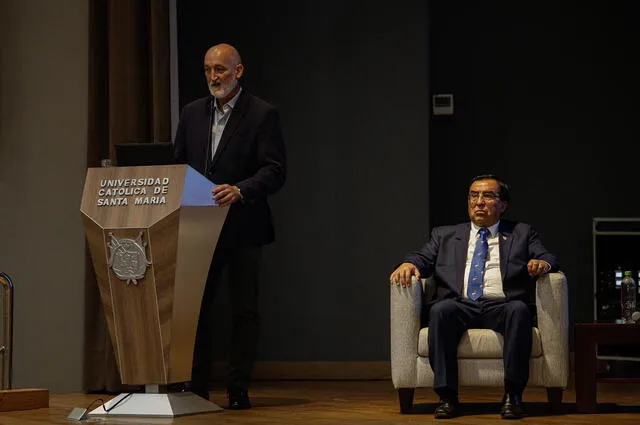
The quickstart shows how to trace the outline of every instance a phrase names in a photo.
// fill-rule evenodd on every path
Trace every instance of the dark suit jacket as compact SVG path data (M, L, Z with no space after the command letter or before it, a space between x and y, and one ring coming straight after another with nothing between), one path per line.
M467 222L458 225L437 227L433 229L430 240L418 251L412 252L405 258L405 262L409 262L417 266L422 276L427 277L433 276L436 286L435 301L447 298L457 298L462 296L464 276L471 224ZM555 256L546 250L542 244L537 234L530 225L501 219L498 227L501 274L503 282L503 289L507 300L520 300L530 303L530 290L535 280L528 275L527 268L528 261L532 259L539 259L548 262L551 266L551 272L558 271L559 265Z
M243 89L231 113L212 161L206 161L208 149L213 97L209 96L197 100L185 106L182 111L174 143L174 154L177 162L187 164L204 175L215 184L227 184L239 186L244 199L231 205L220 238L220 243L227 247L265 245L274 241L274 231L267 196L281 189L286 177L286 158L278 112L273 106L249 93Z

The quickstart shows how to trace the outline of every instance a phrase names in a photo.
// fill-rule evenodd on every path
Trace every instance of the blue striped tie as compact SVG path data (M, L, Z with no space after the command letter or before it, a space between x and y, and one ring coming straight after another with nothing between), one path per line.
M480 234L476 244L470 269L468 280L467 294L469 298L475 301L482 296L483 288L485 265L488 253L488 246L487 237L490 231L486 228L480 228L478 232Z

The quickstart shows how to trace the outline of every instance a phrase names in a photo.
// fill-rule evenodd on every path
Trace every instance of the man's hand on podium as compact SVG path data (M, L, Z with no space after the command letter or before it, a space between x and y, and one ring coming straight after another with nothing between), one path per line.
M242 199L242 195L240 189L236 186L232 186L228 184L219 185L212 189L212 193L214 201L221 207L226 207Z

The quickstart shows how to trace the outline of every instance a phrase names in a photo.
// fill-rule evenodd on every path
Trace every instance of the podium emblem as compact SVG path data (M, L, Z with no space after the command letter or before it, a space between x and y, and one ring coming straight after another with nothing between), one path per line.
M142 240L143 232L141 232L136 239L126 238L117 238L113 233L109 233L111 240L107 245L110 250L109 266L120 280L125 280L127 284L138 285L138 279L142 279L146 273L147 267L152 264L147 259L145 245Z

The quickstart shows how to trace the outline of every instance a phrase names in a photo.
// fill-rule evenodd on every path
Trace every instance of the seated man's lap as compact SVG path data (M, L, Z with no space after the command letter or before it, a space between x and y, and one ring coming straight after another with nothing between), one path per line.
M445 299L437 301L430 306L429 321L425 326L429 327L433 325L441 326L446 325L464 329L491 329L502 334L508 322L516 322L521 325L533 326L531 308L524 301L518 300L492 299L481 299L477 301L463 298L461 299Z

